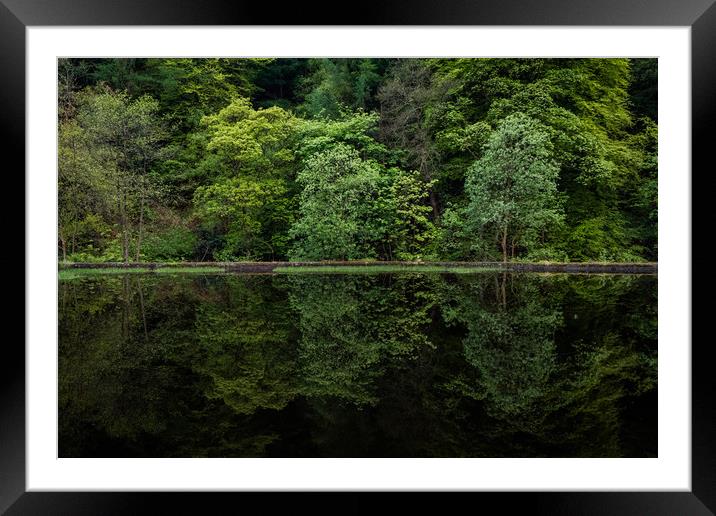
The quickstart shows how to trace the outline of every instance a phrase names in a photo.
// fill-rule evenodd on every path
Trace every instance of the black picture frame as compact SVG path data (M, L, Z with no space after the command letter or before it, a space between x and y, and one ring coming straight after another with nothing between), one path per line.
M27 26L194 25L464 25L691 26L692 41L692 172L692 180L711 171L709 130L716 119L716 0L605 0L547 0L540 2L521 0L443 0L439 2L386 0L370 5L356 5L354 12L344 6L339 10L317 3L290 3L267 11L265 4L223 0L190 1L186 0L0 0L0 103L3 162L16 164L5 168L4 182L15 178L15 188L6 185L6 198L13 197L23 204L25 155L25 30ZM149 501L162 503L164 514L206 514L209 502L253 499L254 493L127 493L25 492L25 365L24 330L17 337L3 339L0 377L0 514L133 514L145 512ZM692 492L639 492L469 493L458 496L478 497L469 504L498 503L502 512L527 505L531 514L665 514L702 515L716 513L716 391L710 356L711 341L692 339ZM6 241L14 242L10 259L2 259L18 283L16 293L26 299L17 269L21 263L26 276L33 273L24 267L25 226L18 221L25 207L3 202ZM373 493L346 493L331 512L366 512L380 499ZM315 510L329 505L310 494L290 495L293 509L297 500ZM19 321L19 313L13 318L10 310L25 311L25 305L13 297L12 307L5 311L8 321ZM693 257L687 267L700 271L705 255ZM270 506L287 501L287 494L271 493ZM423 494L411 497L410 503L426 507ZM714 216L696 217L692 210L692 221L707 223ZM700 282L695 291L705 291L707 285ZM688 342L674 342L669 345L688 346Z

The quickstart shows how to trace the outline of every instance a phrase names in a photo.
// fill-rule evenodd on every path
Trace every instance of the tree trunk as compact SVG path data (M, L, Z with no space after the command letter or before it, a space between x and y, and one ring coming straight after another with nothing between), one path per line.
M503 256L503 263L507 263L507 229L505 226L503 229L502 239L501 243Z
M419 166L420 173L424 181L428 184L432 179L429 162L429 155L424 151L420 153ZM429 199L433 212L434 220L437 221L439 214L439 209L437 197L432 187L429 187Z
M142 288L140 281L137 279L136 283L139 294L140 306L141 313L142 317L145 341L148 341L148 332L147 328L146 315L144 303Z
M61 245L62 253L62 259L64 263L67 259L66 246L66 241L62 233L63 232L60 232L59 237Z
M506 309L506 290L507 274L508 273L504 272L501 284L502 304L503 309Z
M129 278L125 274L122 280L123 290L123 297L122 324L122 335L124 340L123 344L125 347L129 338L129 284L128 286Z
M435 193L432 188L431 188L429 192L429 198L430 202L433 212L434 220L438 221L437 220L439 215L439 211L436 194Z
M515 252L515 243L514 238L511 243L511 260L514 260Z
M143 216L144 204L145 200L144 199L144 195L141 195L140 208L138 231L137 242L136 246L135 261L140 262L140 252L142 240L143 224Z
M76 245L77 223L73 224L73 228L71 242L71 254L74 254L76 250Z
M129 238L127 225L126 202L126 192L122 196L122 200L120 204L121 216L121 221L123 236L123 255L124 263L129 263Z

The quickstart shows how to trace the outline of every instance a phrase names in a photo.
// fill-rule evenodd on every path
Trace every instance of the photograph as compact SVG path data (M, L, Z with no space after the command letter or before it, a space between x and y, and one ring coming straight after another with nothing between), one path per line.
M716 508L714 378L709 340L697 337L705 280L693 281L709 237L695 208L711 163L716 73L716 0L611 1L561 0L547 6L521 0L406 4L390 0L346 14L308 3L271 10L246 2L161 0L83 3L72 0L0 0L0 67L7 76L1 98L7 178L8 281L24 281L24 296L13 296L8 321L24 319L23 338L6 337L0 393L0 513L89 516L151 513L157 502L170 514L201 514L218 502L239 508L259 497L287 508L365 514L392 492L415 500L415 508L445 510L444 496L500 506L499 512L552 516L713 515Z
M57 283L57 457L73 458L659 458L658 389L659 59L655 57L76 57L57 57L56 255Z

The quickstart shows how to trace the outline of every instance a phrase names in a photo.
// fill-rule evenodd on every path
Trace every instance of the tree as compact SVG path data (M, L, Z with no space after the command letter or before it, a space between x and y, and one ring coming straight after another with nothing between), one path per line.
M502 252L503 262L507 261L508 253L514 258L516 247L530 248L552 225L561 221L563 216L558 197L557 182L559 169L552 159L552 147L547 133L539 123L524 114L515 114L506 118L489 139L483 157L475 162L469 170L466 182L466 190L470 200L468 210L469 221L481 236L488 237L496 235Z
M294 196L290 186L292 168L294 161L293 143L296 121L292 114L278 107L254 110L247 98L238 97L216 114L204 118L201 123L207 135L205 154L198 167L203 173L205 185L195 188L193 201L199 217L224 239L223 248L215 251L214 257L220 259L255 258L285 256L288 237L287 232L293 218Z
M405 172L395 168L389 188L389 194L394 216L393 223L388 226L389 254L388 259L411 260L419 259L429 254L430 246L435 236L435 227L430 218L431 208L427 201L430 189L435 182L425 183L417 171Z
M221 261L231 261L241 258L255 259L267 254L272 260L276 255L275 243L271 239L271 235L266 239L261 231L285 211L280 209L282 196L286 195L286 189L282 181L277 179L260 181L250 178L230 178L196 190L194 200L197 212L202 219L218 229L225 237L224 247L213 256Z
M434 183L424 181L417 171L406 172L392 165L399 161L393 152L376 140L378 114L359 111L334 120L318 119L300 121L297 127L297 153L304 167L297 178L298 188L303 190L299 211L302 218L292 229L294 236L308 245L313 251L304 248L299 253L299 242L294 247L294 256L311 256L315 259L337 258L346 255L360 258L401 259L414 259L427 255L434 235L434 226L429 217L432 208L427 204L428 192ZM330 245L317 243L322 237L309 234L317 228L324 228L326 238L334 242ZM337 207L335 196L354 195L358 196L345 206ZM358 189L362 192L347 193L351 189Z
M68 253L72 255L83 245L99 248L100 241L108 229L102 218L111 211L110 202L111 186L107 172L88 147L88 136L75 120L60 121L58 132L58 237L63 261L67 261Z
M409 260L427 258L461 260L518 256L531 260L614 261L656 260L657 254L657 62L653 59L475 59L385 59L83 58L58 61L59 201L58 255L68 260L235 259L286 259L292 246L294 257L312 229L295 222L310 205L318 206L314 220L326 236L335 231L336 244L309 255ZM550 159L556 162L558 194L544 194L527 209L529 194L512 188L475 186L474 162L499 171L497 150L488 143L511 115L533 119L540 141L547 135ZM297 178L316 163L317 156L335 156L337 147L358 153L350 177L367 179L360 207L351 200L352 214L341 214L322 193L314 200ZM509 235L479 203L495 208L501 202L510 213ZM516 164L529 145L518 152L507 152ZM232 199L244 199L247 205L227 206Z
M202 121L208 136L208 142L206 146L208 165L215 167L213 174L226 177L249 176L267 176L276 177L286 173L287 166L292 163L293 157L289 144L295 125L294 117L288 112L278 107L254 110L248 98L238 97L216 114L205 117Z
M341 117L344 112L359 109L373 109L377 106L375 100L375 94L378 87L383 78L379 71L383 60L373 59L359 59L342 58L338 59L312 59L308 61L308 72L300 81L303 92L304 102L297 107L299 113L310 118L336 119Z
M80 125L85 131L93 155L102 162L103 171L112 178L115 205L122 237L122 254L125 262L129 261L131 239L135 238L134 244L135 260L139 261L140 257L145 213L149 201L158 194L158 186L151 172L151 167L162 154L162 143L166 134L158 113L158 104L153 98L145 96L133 100L125 93L106 89L103 93L86 95L77 117Z
M445 84L434 82L430 70L421 59L403 59L396 62L387 81L379 89L380 110L381 122L380 128L382 141L401 149L407 154L407 165L411 168L418 170L427 184L432 182L439 157L428 120L429 112L433 106L441 101L446 93ZM439 215L438 199L432 185L429 190L429 198L435 220Z
M633 108L634 113L638 116L646 116L657 123L658 111L658 60L654 58L642 59L630 59L632 78L629 88L630 98Z
M521 112L541 122L549 132L555 159L560 165L559 186L568 200L565 204L565 226L559 235L555 235L554 245L541 254L555 258L579 260L634 260L646 254L638 227L630 213L633 199L639 184L640 165L643 161L643 151L631 135L640 128L633 122L644 105L638 98L640 92L647 92L646 101L653 102L656 97L654 73L640 73L634 60L622 59L443 59L433 61L436 76L453 81L454 106L467 124L485 122L494 126L511 114ZM448 122L456 117L444 117Z
M632 205L633 226L638 228L644 247L644 254L647 258L657 260L658 238L658 129L656 123L645 117L641 122L643 129L634 136L634 143L642 152L643 160L640 167L640 176Z
M299 207L299 218L290 230L295 242L289 257L294 260L351 259L370 258L375 256L374 243L380 239L377 228L378 219L370 213L378 206L374 203L380 196L383 181L380 175L380 167L378 163L361 159L357 151L343 144L338 144L331 149L308 158L298 176L297 181L302 188Z
M330 150L337 144L343 144L356 150L362 159L371 159L386 164L397 164L397 160L393 153L384 145L377 140L379 117L377 113L358 110L352 113L346 113L335 119L298 119L297 124L297 137L296 152L298 156L304 159L316 154Z

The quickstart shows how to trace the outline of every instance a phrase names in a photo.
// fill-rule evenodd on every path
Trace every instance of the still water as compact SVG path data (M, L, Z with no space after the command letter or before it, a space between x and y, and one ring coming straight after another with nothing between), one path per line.
M657 276L555 275L494 273L446 274L408 272L392 274L140 274L89 276L59 281L59 456L67 457L654 457L657 453Z

